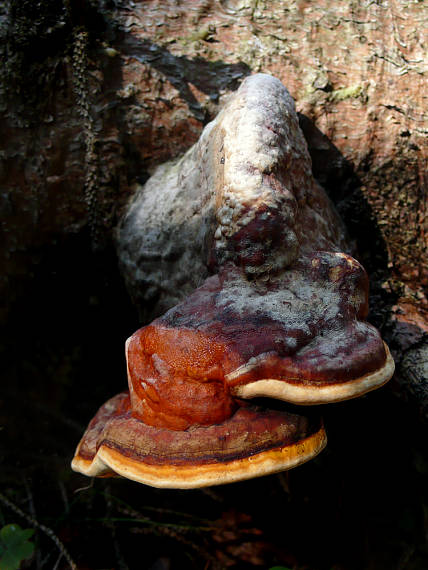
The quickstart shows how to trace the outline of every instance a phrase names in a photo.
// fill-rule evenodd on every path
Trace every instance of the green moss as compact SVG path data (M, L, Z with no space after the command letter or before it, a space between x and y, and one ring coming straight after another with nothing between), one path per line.
M210 25L208 27L202 28L199 30L197 30L185 37L181 38L181 44L186 45L193 43L201 41L210 41L216 35L216 30L214 26Z
M364 89L362 85L355 85L351 86L333 90L330 94L330 99L336 102L341 101L352 98L357 98L364 93Z

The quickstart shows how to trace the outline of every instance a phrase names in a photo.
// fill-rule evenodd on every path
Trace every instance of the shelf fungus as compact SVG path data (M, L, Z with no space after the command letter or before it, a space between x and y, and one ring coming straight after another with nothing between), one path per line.
M368 310L368 280L364 268L352 257L342 222L324 191L313 178L310 159L290 95L278 79L260 73L245 80L214 121L205 128L198 142L182 158L159 167L143 188L138 188L118 231L118 248L123 270L134 299L158 318L132 335L126 344L129 390L105 403L91 422L76 451L72 468L90 476L119 475L157 487L190 488L231 482L288 469L315 457L327 443L322 423L313 411L300 415L290 404L308 405L330 403L356 397L383 385L393 375L394 363L377 330L365 321Z

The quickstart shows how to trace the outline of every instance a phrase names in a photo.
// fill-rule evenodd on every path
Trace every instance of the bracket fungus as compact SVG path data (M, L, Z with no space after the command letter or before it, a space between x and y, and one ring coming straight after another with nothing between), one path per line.
M90 424L77 449L72 468L90 476L119 475L157 487L189 488L230 482L289 469L317 455L327 443L321 419L266 404L266 397L302 405L335 402L356 397L385 384L393 374L394 363L377 330L365 321L368 310L368 281L365 269L351 256L342 223L326 194L312 176L310 159L291 96L279 80L263 73L247 78L216 118L204 130L198 142L180 159L159 167L143 188L138 189L119 228L119 254L128 284L138 300L164 314L132 335L126 344L129 390L105 403ZM255 397L264 398L262 405L248 400Z

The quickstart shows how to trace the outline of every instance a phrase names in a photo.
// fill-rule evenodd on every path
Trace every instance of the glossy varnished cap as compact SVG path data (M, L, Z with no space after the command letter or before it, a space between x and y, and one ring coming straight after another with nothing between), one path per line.
M183 302L133 335L128 348L131 393L135 391L147 409L152 408L155 414L163 413L156 401L170 400L172 406L179 405L177 395L165 393L172 388L171 378L187 378L189 382L217 381L219 387L213 405L219 406L228 403L222 396L246 398L270 397L301 405L332 403L360 396L381 386L391 378L394 370L394 362L378 331L363 319L367 312L367 277L363 268L352 257L337 253L317 252L297 261L294 266L277 278L264 282L249 282L234 265L225 266L217 275L210 278ZM158 392L158 399L146 397ZM173 394L181 394L182 386ZM145 378L152 378L148 384Z
M168 488L195 488L234 482L286 470L297 466L316 456L326 446L326 436L320 420L275 410L267 410L245 404L239 405L235 413L227 420L219 424L203 427L193 427L183 432L149 426L131 415L129 395L120 393L102 406L90 424L79 445L72 463L72 469L86 475L99 477L120 476L155 487Z
M143 300L143 308L163 315L133 334L126 345L129 395L119 395L105 404L90 424L76 452L72 468L90 476L121 475L153 486L187 488L226 483L289 469L315 456L325 446L325 434L320 421L243 402L245 398L268 397L304 405L335 402L359 396L386 383L394 372L394 362L378 331L366 321L368 312L368 279L365 270L352 256L345 229L327 195L312 176L310 159L291 96L278 79L259 73L245 80L213 122L206 126L198 142L181 159L162 165L132 199L119 229L119 256L135 299Z

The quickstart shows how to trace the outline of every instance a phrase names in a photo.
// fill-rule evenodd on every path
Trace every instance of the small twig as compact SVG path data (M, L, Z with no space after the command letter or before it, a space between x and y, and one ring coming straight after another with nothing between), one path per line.
M58 567L61 560L63 556L63 555L64 554L60 553L58 558L53 569L53 570L57 570Z
M154 512L161 515L174 515L178 516L182 518L189 518L194 520L195 522L202 523L205 525L212 525L213 521L192 514L165 508L148 506L144 505L143 510L148 511ZM142 514L141 511L136 510L126 502L119 498L115 496L110 494L109 497L119 505L126 509L131 516L141 519L146 519L147 521L151 521L151 519ZM95 491L103 496L107 493L103 491ZM207 489L202 489L203 492ZM220 500L223 502L223 499Z
M157 527L177 530L180 532L211 532L216 528L215 526L207 527L186 525L179 523L163 523L146 518L135 518L131 516L129 517L86 517L82 520L86 522L93 521L107 523L111 521L125 523L131 522L145 524L153 527Z
M80 492L88 490L93 488L94 480L93 478L92 478L89 485L82 487L77 488L79 489L74 490L74 494L80 493Z
M65 509L65 511L68 515L70 508L67 492L64 484L62 481L58 481L58 484L60 489L60 493L64 503Z
M51 551L45 556L41 563L41 568L44 568L51 557L53 552L54 551ZM60 556L62 556L61 554Z
M40 523L35 519L29 515L25 513L16 505L0 492L0 501L6 506L21 517L25 519L30 525L38 529L51 538L51 540L55 543L61 554L67 561L69 565L72 570L77 570L77 567L64 545L56 535L53 530Z

